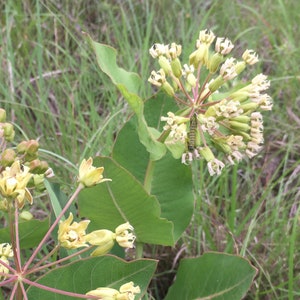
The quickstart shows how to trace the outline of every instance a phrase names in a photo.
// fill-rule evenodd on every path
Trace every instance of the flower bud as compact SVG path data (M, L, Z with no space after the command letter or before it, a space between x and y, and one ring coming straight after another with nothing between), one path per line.
M235 121L233 121L229 120L229 123L231 127L232 128L239 131L243 131L245 132L249 131L251 127L247 124Z
M206 146L207 147L202 147L198 149L199 153L202 155L205 160L209 162L210 161L214 159L215 157L213 153L210 148Z
M32 219L33 219L33 215L28 211L22 211L19 216L22 220L24 220L28 221Z
M220 74L217 78L212 81L209 85L209 89L211 92L212 93L219 89L221 85L222 86L223 85L225 81L221 75Z
M4 109L0 108L0 122L4 123L6 120L6 111Z
M236 117L235 117L231 119L231 120L243 123L249 123L250 121L250 117L245 115L241 115Z
M0 161L2 166L7 167L5 166L10 166L14 161L16 157L16 154L14 150L12 149L6 149L2 152Z
M15 135L14 126L10 123L4 123L2 126L3 131L3 135L6 141L10 142L13 141Z
M244 61L240 61L236 63L235 68L236 73L239 74L246 68L246 63Z
M161 56L158 58L158 62L160 66L167 75L171 73L172 71L170 63L168 59L164 56Z
M30 161L29 165L30 171L31 173L36 174L43 174L48 170L49 166L47 162L45 161L40 161L39 159L35 159L35 160Z
M243 109L244 113L255 111L258 107L259 106L258 104L254 102L250 102L250 103L241 104L240 108L241 107Z
M171 86L167 81L163 83L162 86L162 87L167 94L171 96L174 96L175 92L172 86Z
M35 140L30 140L26 141L22 141L22 142L18 144L17 149L18 152L20 153L24 153L28 154L32 156L36 156L39 147L39 143Z
M170 62L172 71L175 76L175 77L180 78L182 74L182 69L180 61L178 58L176 58Z
M210 73L214 74L218 69L223 60L223 56L221 54L217 53L216 53L210 57L208 63L208 68L210 72Z

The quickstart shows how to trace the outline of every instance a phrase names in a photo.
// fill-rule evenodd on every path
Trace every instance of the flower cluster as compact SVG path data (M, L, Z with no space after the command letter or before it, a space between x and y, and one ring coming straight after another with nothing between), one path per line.
M51 177L54 175L52 170L48 165L46 161L41 161L38 156L39 143L35 140L29 140L20 142L17 146L16 149L7 147L7 143L12 142L15 135L13 124L5 122L6 118L6 111L0 108L0 143L1 147L0 162L0 194L3 198L0 202L0 210L8 210L16 200L17 206L20 210L24 207L26 199L29 204L33 204L33 198L28 188L35 188L36 190L40 190L44 189L44 177Z
M5 264L9 266L9 262L8 258L12 258L13 256L12 246L10 244L6 243L2 243L1 245L0 243L0 274L0 280L4 280L6 276L2 275L3 274L7 274L9 273L9 269L5 266Z
M250 83L239 82L235 79L248 65L252 65L258 62L258 55L252 50L245 50L240 61L227 56L235 46L229 39L221 37L216 38L213 32L209 30L202 30L196 43L196 50L189 55L189 63L182 66L179 58L182 49L180 45L173 43L169 45L154 44L149 51L152 57L158 59L160 70L152 72L148 81L154 85L161 88L169 95L173 97L179 107L177 112L168 112L168 116L160 118L167 124L163 127L164 133L164 142L175 158L181 157L183 163L188 164L196 158L204 158L207 162L210 175L220 174L226 162L233 164L245 157L253 158L261 149L263 142L263 121L260 111L272 110L272 98L264 92L269 88L270 84L265 75L261 74L254 77ZM225 157L224 161L219 160L216 155L221 152ZM210 49L215 40L214 50Z
M119 289L119 291L115 289L106 287L97 288L96 290L89 291L86 295L94 296L99 297L99 300L134 300L135 298L135 294L139 294L141 291L139 286L134 286L134 284L132 281L122 285Z
M114 232L105 229L99 230L94 231L86 235L86 230L90 222L89 220L85 220L78 222L73 222L73 215L71 212L69 216L65 221L60 222L59 226L58 235L58 240L61 246L68 249L74 249L82 247L88 247L90 243L90 245L98 246L91 254L91 256L98 256L103 255L110 251L114 245L115 241L122 247L127 248L133 248L136 237L133 233L134 228L127 222L118 226Z

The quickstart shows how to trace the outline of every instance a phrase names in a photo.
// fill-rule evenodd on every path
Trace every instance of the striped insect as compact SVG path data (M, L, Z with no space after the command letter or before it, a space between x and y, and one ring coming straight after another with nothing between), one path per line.
M189 128L190 126L189 131L187 135L187 148L189 152L193 152L195 149L197 145L196 144L196 139L198 123L197 116L195 112L191 117L190 119Z

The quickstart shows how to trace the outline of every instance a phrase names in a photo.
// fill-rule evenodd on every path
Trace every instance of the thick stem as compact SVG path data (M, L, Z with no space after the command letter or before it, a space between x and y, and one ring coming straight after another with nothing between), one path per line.
M18 212L18 202L19 201L15 200L15 212L14 216L15 230L15 240L16 254L16 258L18 258L14 261L18 264L16 264L16 268L17 272L20 272L21 268L21 264L20 247L19 234L19 230L18 225L19 225L18 221L19 217Z
M15 216L12 209L13 207L14 206L10 205L8 214L9 220L10 236L11 240L12 248L14 256L14 261L17 271L20 271L19 265L20 267L20 263L18 260L19 255L18 254L16 241L16 237L17 235L15 222L18 222L18 220L15 220Z

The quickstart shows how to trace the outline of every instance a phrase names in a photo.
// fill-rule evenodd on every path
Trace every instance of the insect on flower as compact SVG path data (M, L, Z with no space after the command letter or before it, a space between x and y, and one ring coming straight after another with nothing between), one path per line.
M197 114L195 113L191 116L190 121L190 128L187 137L187 148L189 152L193 152L195 149L197 145L196 144L196 138L198 123L197 118Z

